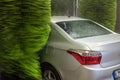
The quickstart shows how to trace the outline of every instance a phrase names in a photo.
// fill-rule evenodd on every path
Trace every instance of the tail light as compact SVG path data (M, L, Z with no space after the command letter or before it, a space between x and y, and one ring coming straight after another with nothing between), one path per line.
M67 52L73 56L79 63L83 65L87 65L100 64L100 63L102 56L100 52L96 51L90 51L86 50L88 51L82 50L67 50Z

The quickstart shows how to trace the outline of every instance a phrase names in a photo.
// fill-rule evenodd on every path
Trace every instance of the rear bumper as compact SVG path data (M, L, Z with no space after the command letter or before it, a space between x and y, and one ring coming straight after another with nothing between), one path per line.
M120 64L115 66L104 68L92 68L88 66L82 66L82 69L80 65L79 69L77 69L74 71L69 72L66 74L70 74L64 77L68 77L62 80L114 80L113 75L113 71L119 69L120 69Z
M82 78L82 80L114 80L113 77L113 75L112 74L115 69L113 68L93 68L85 67L85 69L84 69L82 74L80 74L84 76L82 77L80 78L79 76L80 80Z

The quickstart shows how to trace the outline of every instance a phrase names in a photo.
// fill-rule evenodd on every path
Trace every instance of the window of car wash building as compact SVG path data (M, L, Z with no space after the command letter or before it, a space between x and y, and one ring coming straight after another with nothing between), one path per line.
M62 16L60 15L65 16L77 16L78 14L78 10L79 6L78 1L80 0L51 0L52 16Z

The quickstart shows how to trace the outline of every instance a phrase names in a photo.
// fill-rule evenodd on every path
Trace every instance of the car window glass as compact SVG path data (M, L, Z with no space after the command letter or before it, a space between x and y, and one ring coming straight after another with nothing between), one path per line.
M70 21L58 22L57 24L66 32L72 37L75 38L81 38L95 36L107 34L108 34L112 33L110 32L99 25L91 21L87 20L78 20L80 21L76 20L78 21Z

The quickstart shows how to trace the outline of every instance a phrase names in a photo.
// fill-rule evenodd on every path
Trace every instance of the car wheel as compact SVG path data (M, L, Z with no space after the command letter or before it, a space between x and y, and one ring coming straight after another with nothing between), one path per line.
M49 65L50 66L46 65L45 65L43 66L42 67L42 72L43 80L61 80L59 75L57 71L51 66Z

